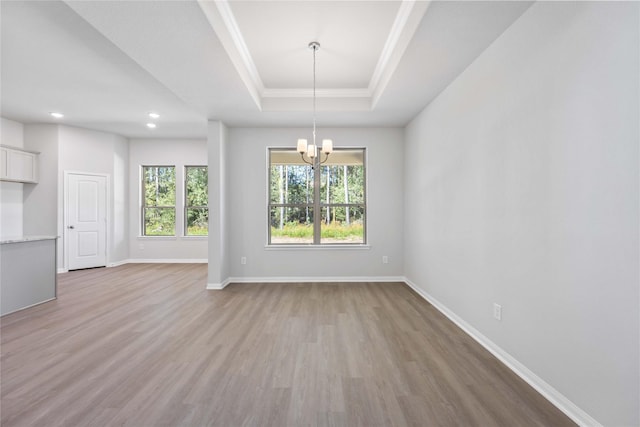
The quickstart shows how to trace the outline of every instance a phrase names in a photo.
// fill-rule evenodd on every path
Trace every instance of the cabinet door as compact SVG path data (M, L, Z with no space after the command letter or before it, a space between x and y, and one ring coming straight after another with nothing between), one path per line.
M14 150L8 150L8 178L14 180L22 182L37 182L35 162L35 154L31 153Z
M6 148L0 147L0 179L4 179L8 178L8 152Z

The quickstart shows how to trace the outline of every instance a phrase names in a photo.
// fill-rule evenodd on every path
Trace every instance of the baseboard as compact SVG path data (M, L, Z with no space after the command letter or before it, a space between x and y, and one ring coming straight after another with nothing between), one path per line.
M208 259L128 259L120 264L133 263L208 263Z
M0 316L5 316L14 313L33 307L52 301L56 300L57 298L58 297L54 297L49 299L32 304L3 314Z
M106 265L107 268L115 267L119 266L132 262L131 260L127 259L123 260L114 262L111 262ZM57 271L58 274L62 273L66 273L70 271L69 270L65 268L59 268Z
M386 276L384 277L231 277L220 283L208 283L206 289L213 290L222 290L231 283L312 283L335 282L405 282L405 278L400 276Z
M319 277L315 276L311 277L307 276L295 277L286 277L231 277L226 281L229 283L312 283L335 282L405 282L405 278L401 276L384 276L380 277L360 276L352 277L346 276L336 277Z
M505 351L433 297L421 289L408 279L404 278L405 283L412 288L415 292L432 305L492 354L505 365L537 391L551 403L580 426L598 427L602 427L602 425L580 408L512 356Z
M108 263L106 267L111 268L120 266L131 263L206 263L209 261L206 259L127 259ZM63 273L67 273L69 270L62 268L57 270L57 274Z
M227 285L231 283L230 279L227 279L221 283L208 283L206 287L207 290L220 290L224 289Z
M111 268L112 267L116 267L130 263L130 260L126 259L124 260L108 263L107 267Z

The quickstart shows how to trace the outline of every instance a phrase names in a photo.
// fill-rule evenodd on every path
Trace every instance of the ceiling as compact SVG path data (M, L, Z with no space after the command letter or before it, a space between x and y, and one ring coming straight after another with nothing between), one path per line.
M306 45L317 40L322 46L316 54L318 126L403 126L428 104L532 4L528 1L239 1L81 1L0 1L1 24L0 105L2 116L24 123L58 123L115 133L131 138L206 138L207 119L221 120L230 126L309 126L312 120L313 53ZM161 114L155 129L146 128L149 111ZM51 111L64 112L63 120L49 117Z

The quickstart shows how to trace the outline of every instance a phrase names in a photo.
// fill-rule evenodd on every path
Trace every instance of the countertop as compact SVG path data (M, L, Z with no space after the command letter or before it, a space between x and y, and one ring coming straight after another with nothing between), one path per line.
M34 241L50 240L54 240L58 238L58 236L46 235L32 235L28 236L23 236L5 237L0 240L0 244L20 243Z

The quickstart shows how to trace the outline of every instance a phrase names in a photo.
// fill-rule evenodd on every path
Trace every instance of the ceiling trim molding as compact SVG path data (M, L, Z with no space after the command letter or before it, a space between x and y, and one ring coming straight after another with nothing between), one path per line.
M278 98L288 99L297 98L312 98L313 92L309 89L266 88L264 85L232 11L228 0L222 0L213 2L208 0L197 0L214 30L259 109L263 111L263 100ZM371 79L367 88L343 89L337 88L316 90L316 95L321 98L367 98L371 109L374 109L391 78L422 19L430 3L430 0L402 0Z
M370 98L372 93L366 88L357 88L353 89L347 88L341 89L316 89L316 96L319 98ZM262 93L262 98L313 98L313 89L285 89L265 88Z
M412 10L414 6L415 1L402 1L399 9L378 61L375 69L369 84L369 90L373 93L373 89L379 85L383 72L389 64L394 50L398 42Z
M214 1L215 4L222 17L226 27L230 34L237 50L245 67L251 78L253 83L260 93L264 89L264 86L248 48L245 42L234 15L229 5L228 1Z
M213 2L205 0L197 0L204 13L213 29L218 36L225 50L229 56L244 83L259 109L262 110L261 101L261 97L264 90L264 86L251 55L236 21L228 1L217 1Z
M395 19L370 82L368 89L372 98L372 108L374 108L392 76L402 57L430 4L430 1L403 0Z

